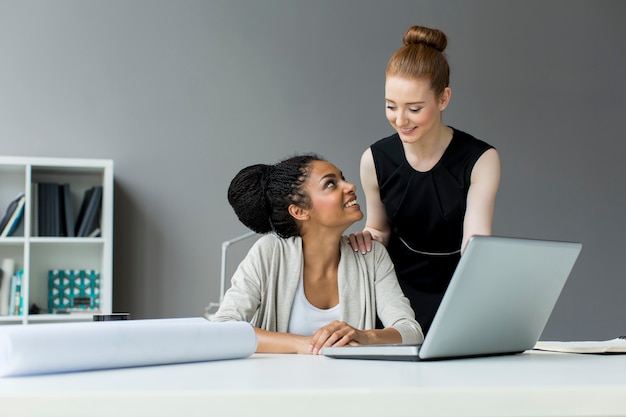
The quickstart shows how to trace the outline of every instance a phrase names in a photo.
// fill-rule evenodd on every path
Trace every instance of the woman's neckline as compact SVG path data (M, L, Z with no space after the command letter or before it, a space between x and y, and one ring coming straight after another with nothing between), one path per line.
M455 139L455 135L456 131L454 128L450 127L452 134L449 140L438 159L433 165L426 169L419 169L412 165L407 156L406 148L403 142L400 140L405 164L413 171L417 173L426 174L433 171L440 165L449 149L450 149L451 145Z

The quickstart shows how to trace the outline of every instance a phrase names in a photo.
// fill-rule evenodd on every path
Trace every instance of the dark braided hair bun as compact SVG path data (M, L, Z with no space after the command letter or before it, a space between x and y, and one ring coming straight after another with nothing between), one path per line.
M299 227L295 220L289 213L288 208L292 203L300 207L308 208L310 202L307 194L303 188L310 171L309 166L315 160L323 161L322 157L312 154L290 157L274 165L257 164L242 169L232 180L228 190L228 200L239 220L247 227L257 233L263 234L273 232L282 237L288 237L299 236Z
M239 220L247 227L255 232L263 234L272 231L270 220L270 207L269 202L266 197L266 184L268 179L271 166L263 164L257 164L242 169L232 180L228 190L228 200Z

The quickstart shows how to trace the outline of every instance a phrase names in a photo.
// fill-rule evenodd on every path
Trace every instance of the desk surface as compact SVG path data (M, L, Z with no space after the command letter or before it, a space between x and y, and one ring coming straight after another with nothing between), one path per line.
M332 359L320 356L256 354L246 359L26 377L0 378L0 414L8 416L97 416L128 415L170 416L174 415L251 416L394 416L443 415L474 416L566 415L585 416L626 415L626 355L577 355L530 351L519 355L429 362L399 362Z

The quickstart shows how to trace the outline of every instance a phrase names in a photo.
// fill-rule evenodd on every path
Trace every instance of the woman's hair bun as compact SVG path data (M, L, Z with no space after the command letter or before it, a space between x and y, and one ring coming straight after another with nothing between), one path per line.
M257 233L262 234L272 232L283 238L299 236L299 225L289 211L289 207L293 204L299 207L308 207L310 202L305 188L305 184L309 175L311 162L318 160L322 161L321 157L314 154L306 154L290 157L274 165L258 164L249 166L238 172L231 182L228 191L228 200L238 218L245 226Z
M264 164L256 164L243 169L233 178L228 189L228 200L239 220L247 227L257 233L261 234L270 232L272 228L270 220L271 207L266 195L267 185L272 166Z
M413 26L408 29L403 38L403 42L406 46L414 44L423 44L442 52L444 51L447 45L447 37L441 30L419 26Z

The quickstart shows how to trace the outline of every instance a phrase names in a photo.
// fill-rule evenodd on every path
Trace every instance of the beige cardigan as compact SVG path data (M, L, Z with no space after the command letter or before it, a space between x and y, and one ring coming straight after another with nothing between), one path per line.
M262 237L255 243L232 277L231 284L218 310L213 317L213 321L246 321L259 328L270 331L287 332L292 305L301 275L303 258L301 237L284 239L270 234ZM397 280L392 262L384 246L374 241L372 251L364 255L355 251L341 239L341 256L338 272L341 320L358 329L365 330L375 329L377 313L384 327L393 327L402 335L402 344L416 344L423 342L423 334L420 326L416 321L408 300L403 294Z

